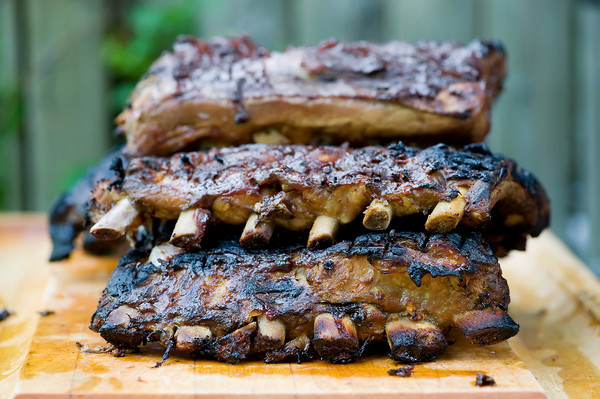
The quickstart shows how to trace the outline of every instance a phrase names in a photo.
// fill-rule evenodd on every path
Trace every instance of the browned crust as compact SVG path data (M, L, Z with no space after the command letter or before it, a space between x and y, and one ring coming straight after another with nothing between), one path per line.
M408 323L396 321L392 321L385 327L391 350L390 356L395 360L407 363L432 360L438 357L447 348L448 344L443 333L432 325L427 325L416 328L410 324L419 324L414 322Z
M477 315L490 310L504 316L509 299L507 286L496 259L481 237L476 234L429 235L422 233L369 233L350 241L343 241L325 250L311 251L298 245L284 246L272 250L246 251L234 242L227 242L216 236L211 248L145 263L148 255L134 252L123 258L115 270L92 319L91 328L117 347L132 348L148 341L160 341L166 346L178 339L179 328L183 342L175 344L181 353L232 362L255 356L269 361L298 360L316 356L335 362L351 361L361 354L366 343L386 340L387 333L392 358L403 361L428 361L442 353L446 346L445 336L462 324L454 322L464 314L471 322L470 337L477 333ZM267 330L257 333L257 315L263 315L284 325L286 334L275 334L284 340L259 339L260 334L272 334ZM486 332L478 336L477 343L494 343L509 336L503 332L492 334L493 327L485 316L479 323Z
M471 343L481 345L485 345L497 343L505 340L515 335L520 326L514 322L505 312L493 310L475 310L465 314L459 315L454 319L457 326Z
M505 53L499 43L475 41L465 45L449 42L393 42L382 44L363 42L349 43L329 41L313 47L289 48L281 53L271 53L257 46L247 38L217 38L207 41L186 37L176 42L173 53L166 53L156 61L132 94L130 106L119 115L116 122L128 137L127 152L137 155L168 155L181 150L251 143L253 133L269 128L275 128L292 143L350 142L356 144L402 139L407 142L432 144L441 141L460 144L482 141L489 129L489 110L492 100L500 90L505 73Z
M178 154L170 158L146 157L133 159L123 173L98 185L93 193L89 209L89 217L96 223L120 198L129 197L147 218L176 219L184 209L202 208L212 212L212 223L243 224L256 211L261 224L271 223L280 228L297 231L308 230L319 215L333 218L343 225L360 218L372 199L385 200L391 207L395 217L417 214L430 215L436 204L456 198L462 189L464 211L456 222L458 226L485 229L496 247L518 248L527 235L537 235L549 224L549 204L544 190L530 173L520 170L512 160L492 153L482 144L470 145L458 150L441 144L420 151L397 143L389 148L376 146L357 149L328 146L315 147L299 145L276 146L248 145L194 153Z

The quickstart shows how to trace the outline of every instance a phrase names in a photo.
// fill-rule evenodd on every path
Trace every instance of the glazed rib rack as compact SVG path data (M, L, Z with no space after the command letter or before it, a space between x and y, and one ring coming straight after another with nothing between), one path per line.
M212 224L246 224L239 243L246 248L266 247L275 229L309 230L307 246L313 248L331 245L340 226L361 218L365 228L372 230L386 230L392 219L415 214L427 215L422 229L435 233L446 233L454 230L457 226L485 230L497 246L512 247L516 237L538 234L548 224L548 201L542 188L532 175L518 169L514 162L502 156L491 154L483 144L470 145L460 149L439 145L420 150L398 144L387 147L375 146L353 149L347 147L291 145L271 146L254 144L192 153L177 154L169 158L145 157L132 159L113 178L100 182L94 190L88 211L89 218L95 222L90 233L98 238L114 239L127 233L134 238L140 227L154 219L177 220L170 241L173 245L191 249L201 247L202 239Z
M312 251L300 245L281 243L277 249L245 250L237 242L214 238L204 249L192 252L166 244L154 247L150 253L135 251L124 257L114 272L92 319L91 328L119 348L130 349L147 342L158 341L169 350L175 348L184 354L235 363L246 358L261 358L269 362L298 361L319 357L335 363L353 361L370 342L388 341L392 359L404 362L430 361L441 354L447 346L447 337L456 329L471 342L480 345L497 343L516 334L519 326L505 313L509 300L508 288L490 248L479 234L434 234L390 231L383 233L368 233L321 250Z
M383 44L364 42L349 43L328 41L315 46L288 48L279 54L259 47L248 38L217 38L207 41L182 36L175 44L172 52L165 53L155 62L132 94L130 104L116 120L127 139L126 152L137 155L170 155L179 151L250 143L281 144L291 143L314 144L350 142L354 145L398 141L432 144L439 142L458 144L482 141L489 129L489 109L494 98L500 90L505 72L505 53L500 43L476 40L466 45L450 42L424 42L410 43L394 41Z

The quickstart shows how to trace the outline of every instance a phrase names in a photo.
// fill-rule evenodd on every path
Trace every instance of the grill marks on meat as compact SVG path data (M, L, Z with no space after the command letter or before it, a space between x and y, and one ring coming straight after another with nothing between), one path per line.
M483 239L476 233L439 235L391 232L364 234L352 241L343 241L324 250L312 251L295 244L268 250L245 250L235 242L218 240L207 249L180 254L167 243L153 250L154 255L134 251L124 257L113 273L91 322L91 328L118 348L134 348L147 342L159 341L166 347L174 342L176 349L187 355L212 358L233 363L248 358L262 358L270 362L308 359L315 356L335 362L347 362L358 358L366 343L387 340L390 346L390 356L401 362L428 361L438 356L447 347L446 336L457 328L474 344L493 344L516 334L518 327L505 312L509 299L507 286L496 259Z
M90 231L96 236L113 238L127 231L135 231L140 224L152 218L178 220L171 243L186 248L198 247L210 223L247 224L240 242L245 247L265 247L276 228L298 231L310 229L308 247L315 248L331 244L339 227L361 217L366 228L373 230L385 230L393 218L416 214L427 215L425 229L439 234L451 231L458 226L483 229L496 248L519 248L528 234L536 236L548 225L549 211L548 199L538 182L530 173L519 170L514 162L502 156L494 155L482 144L473 144L457 150L441 144L420 151L397 143L387 148L377 146L354 149L327 146L317 147L299 145L271 146L255 144L194 153L178 154L170 158L144 157L132 160L122 174L101 183L94 189L88 215L96 224ZM133 224L124 226L127 219Z
M475 41L466 45L450 42L391 42L383 44L364 42L349 43L329 41L310 47L287 48L283 53L270 53L251 42L249 38L217 38L205 41L183 36L174 45L173 52L162 55L152 66L131 97L131 104L116 120L128 139L126 151L136 155L169 155L179 151L248 143L254 140L267 143L339 143L347 141L359 145L376 142L402 140L431 144L436 142L465 143L482 140L489 129L488 115L492 100L500 90L505 71L505 55L500 43Z

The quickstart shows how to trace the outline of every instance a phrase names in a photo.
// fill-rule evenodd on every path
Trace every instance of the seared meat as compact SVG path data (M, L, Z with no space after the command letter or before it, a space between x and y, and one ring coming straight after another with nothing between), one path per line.
M489 110L493 99L500 90L505 73L505 54L499 42L474 41L466 45L450 42L391 42L384 44L364 42L349 43L328 41L312 47L289 48L280 54L258 47L247 38L217 38L207 41L184 37L175 42L173 52L162 54L136 88L130 100L130 106L118 116L117 123L127 136L126 152L136 155L169 155L179 151L249 143L282 144L291 143L312 144L349 142L358 145L395 141L399 139L420 144L442 142L459 144L481 141L489 130Z
M346 147L314 147L301 145L271 146L254 144L205 152L178 154L170 158L146 157L132 159L122 174L99 184L93 192L88 215L95 223L90 232L97 237L113 239L128 232L133 236L139 231L138 227L152 219L177 220L171 241L175 245L187 248L198 247L210 223L246 224L240 243L246 247L261 247L268 243L275 227L297 231L310 229L308 247L315 248L331 244L339 225L347 224L364 214L363 225L370 230L385 230L392 218L417 214L426 215L425 230L438 233L446 233L461 225L471 228L482 228L495 247L520 248L527 234L537 235L548 225L549 205L544 190L530 173L518 170L514 162L500 155L493 155L482 143L456 149L440 144L421 151L399 144L386 147L373 146L353 150Z
M91 167L81 179L68 191L60 196L52 205L50 212L49 229L53 247L50 257L50 261L58 261L67 258L73 249L76 237L85 230L85 208L91 192L98 182L112 177L115 172L112 168L115 162L120 162L121 149L117 148L109 153L99 164ZM111 251L118 247L122 240L118 242L99 240L86 233L84 241L84 248L93 253L99 254Z
M268 250L245 250L235 242L212 235L205 249L189 253L167 243L154 248L150 254L133 251L123 258L113 273L91 321L91 328L118 348L134 348L147 342L159 341L165 346L173 346L185 354L233 362L252 357L263 358L267 361L300 360L316 356L335 362L353 361L369 342L388 340L391 358L404 362L430 361L443 352L447 345L446 337L455 330L462 332L473 344L483 345L496 343L515 335L519 328L506 313L509 291L496 259L482 237L475 233L432 235L424 233L390 231L385 233L371 233L342 242L323 250L311 251L297 244L285 245Z

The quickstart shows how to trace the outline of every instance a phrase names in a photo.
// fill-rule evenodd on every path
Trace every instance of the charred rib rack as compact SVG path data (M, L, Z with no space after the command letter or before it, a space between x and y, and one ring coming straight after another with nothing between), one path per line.
M539 234L548 224L549 208L545 192L532 175L518 169L514 162L502 156L494 155L482 144L470 145L458 150L441 144L420 151L400 144L387 147L374 146L355 149L328 146L316 147L301 145L270 146L255 144L201 152L178 154L170 158L146 157L132 159L122 173L99 184L94 190L89 209L89 218L95 223L90 233L98 238L115 239L154 218L177 221L171 239L172 244L186 248L198 248L205 233L212 223L246 224L240 240L243 247L262 247L268 243L275 229L310 230L307 247L316 248L333 244L338 227L361 217L365 228L373 230L387 230L391 219L416 214L425 214L424 229L436 233L450 232L458 226L487 229L496 247L518 248L518 238Z
M328 41L312 47L289 48L279 54L257 46L247 38L218 38L207 41L182 36L175 44L173 51L160 57L134 91L130 104L116 120L127 137L127 152L134 155L169 155L179 151L258 142L266 144L344 142L360 145L377 142L401 140L423 144L442 142L463 144L482 141L489 129L489 110L494 97L500 90L505 71L505 55L500 43L476 40L466 45L450 42L391 42L384 44L364 42L349 43Z
M85 227L86 205L89 199L90 193L99 181L111 178L119 167L121 160L121 152L119 148L112 150L98 165L91 167L81 179L70 190L63 194L53 203L50 211L49 230L53 248L50 257L50 261L58 261L67 258L74 248L74 242L78 235L86 231L83 245L86 250L96 254L108 253L122 246L124 240L111 241L99 240L88 234Z
M262 358L272 362L319 357L334 362L347 362L359 357L365 342L388 341L392 358L404 362L429 361L440 355L447 346L446 336L453 330L461 331L472 343L480 345L496 343L515 335L519 328L506 313L509 298L507 286L496 259L483 239L476 233L436 235L390 231L386 233L370 233L349 241L343 241L323 250L311 251L298 244L267 250L244 250L237 242L218 240L208 249L187 253L166 243L149 254L134 251L123 258L111 277L91 322L91 328L120 349L134 348L147 342L159 341L166 347L170 345L185 354L235 363L246 358Z

